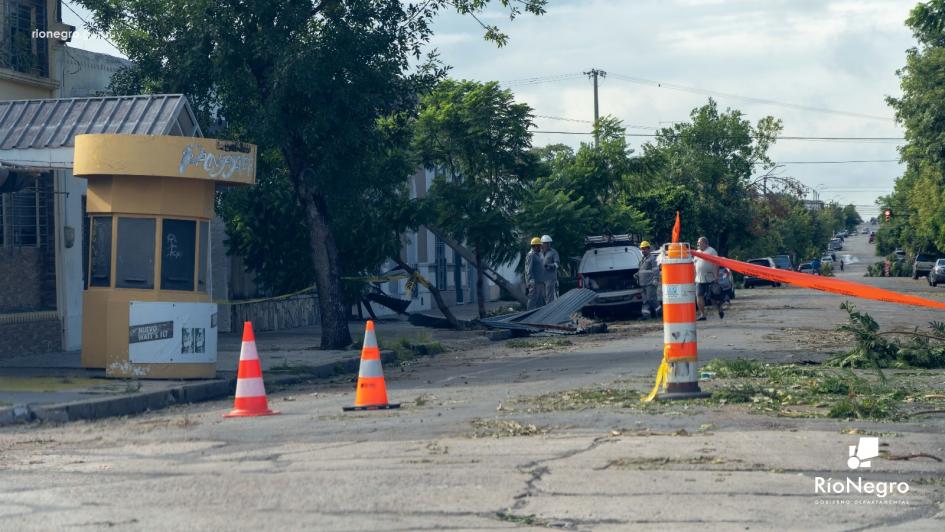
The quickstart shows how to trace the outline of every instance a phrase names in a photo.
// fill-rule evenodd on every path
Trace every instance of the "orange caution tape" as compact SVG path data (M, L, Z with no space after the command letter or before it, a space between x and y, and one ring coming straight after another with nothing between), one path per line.
M691 251L692 255L746 275L773 281L854 297L945 310L945 302L937 301L920 297L908 295L859 283L822 276L771 268L711 255L696 251Z

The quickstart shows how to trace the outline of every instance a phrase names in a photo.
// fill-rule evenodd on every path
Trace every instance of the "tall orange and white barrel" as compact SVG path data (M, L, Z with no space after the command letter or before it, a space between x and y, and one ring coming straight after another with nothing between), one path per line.
M664 245L661 267L662 291L662 309L664 324L664 352L655 387L645 401L702 398L711 395L700 390L698 382L699 377L697 359L698 350L696 320L696 291L694 263L688 243L670 243Z

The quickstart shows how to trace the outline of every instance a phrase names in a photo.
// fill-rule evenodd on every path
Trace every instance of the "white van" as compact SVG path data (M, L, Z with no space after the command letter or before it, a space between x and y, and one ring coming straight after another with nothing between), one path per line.
M607 236L593 236L585 238L587 249L580 262L578 269L578 285L598 292L598 296L594 303L583 308L585 314L594 315L604 313L624 313L641 314L643 299L643 290L639 285L635 275L644 256L637 245L639 241L630 235L609 235Z

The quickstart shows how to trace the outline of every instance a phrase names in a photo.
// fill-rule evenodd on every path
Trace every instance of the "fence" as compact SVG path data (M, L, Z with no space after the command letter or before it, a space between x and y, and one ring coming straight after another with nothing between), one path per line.
M304 294L279 300L244 303L236 303L228 305L220 305L219 312L221 316L228 316L229 331L242 331L242 323L246 321L252 321L254 330L259 331L272 331L316 325L319 321L317 294ZM221 324L221 331L225 332L223 328L225 324Z

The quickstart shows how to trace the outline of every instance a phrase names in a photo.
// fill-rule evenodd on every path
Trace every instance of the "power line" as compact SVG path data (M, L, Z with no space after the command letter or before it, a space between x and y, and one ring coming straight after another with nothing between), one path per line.
M816 141L831 142L835 141L854 142L891 142L904 141L905 139L901 137L838 137L816 136L774 136L773 140L810 141ZM593 135L593 132L573 131L531 130L532 133L545 134L586 135ZM678 135L665 135L661 133L624 133L628 137L647 137L651 138L660 137L668 137L666 138L678 137ZM741 138L741 136L717 136L714 138ZM759 138L756 135L751 138Z
M692 93L711 96L717 96L751 102L792 108L800 110L841 115L875 120L894 121L894 117L867 114L805 105L764 98L759 98L688 86L662 82L637 77L611 73L612 78L627 82Z
M62 2L63 6L64 5L77 17L85 24L88 29L92 25L87 21L76 11L72 8L68 1L64 0ZM113 43L104 36L100 35L99 37L114 48L116 51L121 52L121 50Z
M894 162L896 163L900 162L899 159L886 159L882 160L848 160L826 161L776 161L777 164L843 164L866 163L890 163Z
M499 83L508 86L517 86L532 85L564 81L582 77L583 75L579 73L575 73L573 74L563 74L559 75L525 78L504 81Z

